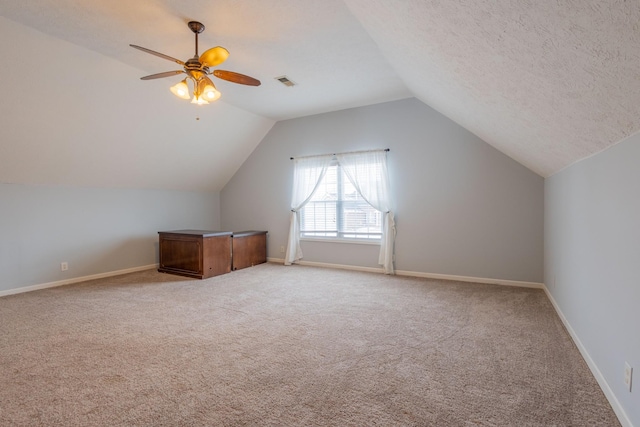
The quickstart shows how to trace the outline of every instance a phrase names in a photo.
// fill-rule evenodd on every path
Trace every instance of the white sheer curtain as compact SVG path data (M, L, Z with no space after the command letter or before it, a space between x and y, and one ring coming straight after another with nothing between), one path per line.
M300 215L299 211L307 204L317 189L319 184L324 176L333 158L332 154L325 156L317 156L294 159L294 176L290 220L290 227L288 243L285 258L285 265L289 265L303 257L300 245Z
M391 210L391 202L390 189L385 150L376 151L337 154L336 158L345 174L366 202L383 214L382 234L380 251L378 263L384 267L385 274L394 274L393 258L394 244L396 231L393 212Z

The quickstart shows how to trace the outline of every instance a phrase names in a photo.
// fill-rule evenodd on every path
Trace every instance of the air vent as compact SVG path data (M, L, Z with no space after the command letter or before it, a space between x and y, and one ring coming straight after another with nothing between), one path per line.
M296 84L287 77L285 76L282 76L274 78L279 81L284 85L288 87L292 87L296 85Z

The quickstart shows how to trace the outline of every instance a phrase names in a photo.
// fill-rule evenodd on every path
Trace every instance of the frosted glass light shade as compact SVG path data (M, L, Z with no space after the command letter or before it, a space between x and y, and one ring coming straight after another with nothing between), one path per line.
M203 95L205 99L206 99L211 102L215 101L221 97L221 93L213 86L205 86Z
M210 103L203 97L198 97L194 95L194 96L191 102L193 104L202 105L206 105Z
M199 82L198 87L200 90L201 96L205 99L210 102L214 102L221 97L221 93L218 91L213 83L208 77L203 77Z
M185 99L190 99L189 90L187 83L185 77L185 79L170 88L170 90L172 93L180 98Z

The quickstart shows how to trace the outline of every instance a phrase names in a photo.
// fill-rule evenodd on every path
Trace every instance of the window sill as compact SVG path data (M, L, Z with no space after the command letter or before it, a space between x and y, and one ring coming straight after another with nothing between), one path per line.
M380 240L375 240L353 239L347 239L343 238L343 239L332 238L310 237L301 237L300 240L303 241L317 242L334 243L341 243L363 245L373 245L380 246L381 242Z

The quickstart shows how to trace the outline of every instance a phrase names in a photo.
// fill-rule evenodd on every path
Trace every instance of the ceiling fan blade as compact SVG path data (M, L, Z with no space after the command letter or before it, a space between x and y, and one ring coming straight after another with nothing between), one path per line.
M171 61L184 66L185 64L184 62L180 60L161 53L136 45L130 44L131 47L138 49L142 51Z
M242 74L229 71L221 70L214 70L213 75L221 79L240 84L254 86L260 86L261 82L254 78Z
M225 48L218 46L206 50L200 57L199 61L205 66L211 67L216 66L224 62L229 57L229 52Z
M142 77L141 76L141 80L148 80L161 78L174 76L175 75L184 73L184 71L180 70L178 71L171 71L154 74Z

